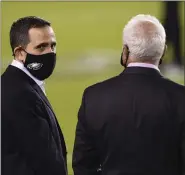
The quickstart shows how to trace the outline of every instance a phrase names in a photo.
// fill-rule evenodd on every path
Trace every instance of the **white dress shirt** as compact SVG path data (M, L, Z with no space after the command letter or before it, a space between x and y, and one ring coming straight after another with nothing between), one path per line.
M46 83L43 81L38 80L38 79L31 75L31 73L24 67L23 63L20 62L14 59L11 64L13 66L18 68L24 72L35 81L42 90L46 96L44 85Z
M147 63L142 63L136 62L134 63L129 63L127 67L141 67L152 68L158 70L160 72L159 68L155 65Z

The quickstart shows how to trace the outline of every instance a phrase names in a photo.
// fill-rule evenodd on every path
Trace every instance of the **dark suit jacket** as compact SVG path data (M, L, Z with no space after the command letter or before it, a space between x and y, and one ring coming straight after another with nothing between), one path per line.
M89 87L85 90L78 116L78 121L77 125L73 156L73 169L75 175L94 175L98 174L105 175L182 175L185 171L185 109L184 105L185 99L185 87L166 79L156 70L151 68L129 67L124 70L120 75Z
M66 160L66 151L65 142L63 136L56 118L51 106L46 97L38 85L26 74L21 70L10 65L1 77L1 93L2 97L1 101L2 105L1 107L2 112L1 116L2 122L2 175L67 175Z

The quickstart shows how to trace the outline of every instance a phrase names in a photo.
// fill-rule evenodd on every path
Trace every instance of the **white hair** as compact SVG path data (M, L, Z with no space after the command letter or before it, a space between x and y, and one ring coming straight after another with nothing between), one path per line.
M160 59L161 58L165 48L166 36L166 34L164 28L157 18L153 16L141 14L134 17L128 22L123 31L123 44L128 46L130 54L129 56L136 61L155 61Z

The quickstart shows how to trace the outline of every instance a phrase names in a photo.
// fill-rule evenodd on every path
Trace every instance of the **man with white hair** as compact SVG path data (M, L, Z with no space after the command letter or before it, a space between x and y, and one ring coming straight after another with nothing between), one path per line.
M166 46L166 36L164 28L161 24L155 17L148 15L138 15L131 19L125 27L123 33L123 49L121 57L121 63L126 69L119 75L103 82L98 83L85 89L82 100L81 106L79 110L73 154L73 165L74 175L94 175L98 174L105 175L185 175L185 110L184 106L185 100L185 87L169 80L163 77L160 73L158 66L162 61Z
M122 65L126 67L127 63L133 63L129 66L135 65L136 62L138 67L138 62L141 63L145 63L144 66L150 67L158 69L157 65L162 63L162 58L166 49L166 45L165 44L166 40L166 36L165 31L163 27L159 21L154 17L149 15L137 15L137 16L131 19L125 27L123 33L123 41L124 45L123 54L123 59L121 59L121 61ZM149 63L153 65L146 65L146 63ZM128 53L129 55L129 60L127 60L128 58ZM144 64L140 64L141 67Z

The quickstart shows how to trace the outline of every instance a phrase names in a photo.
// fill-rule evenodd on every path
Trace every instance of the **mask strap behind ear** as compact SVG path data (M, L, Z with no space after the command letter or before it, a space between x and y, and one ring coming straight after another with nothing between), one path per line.
M160 66L162 63L162 59L160 59L159 64Z
M159 65L161 65L163 61L162 57L163 58L165 54L165 53L167 50L167 45L165 45L164 49L163 54L159 62Z
M123 61L123 57L122 59L123 54L123 50L121 53L120 63L123 67L124 66Z
M123 51L122 50L121 58L120 62L122 63L120 64L126 68L127 67L127 63L129 56L129 50L127 45L124 45L124 50L126 47L126 53L125 51L126 57L125 63L123 63L123 57L122 59L123 55Z

